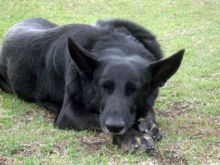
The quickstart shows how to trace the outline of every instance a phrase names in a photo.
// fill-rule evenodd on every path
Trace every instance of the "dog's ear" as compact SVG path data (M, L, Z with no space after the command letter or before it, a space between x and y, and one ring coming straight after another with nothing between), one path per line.
M94 57L94 55L93 55L89 52L83 48L77 45L72 39L68 37L68 45L69 53L72 59L77 66L80 72L88 76L92 76L93 72L96 68L98 64L98 62Z
M152 84L157 86L159 87L163 86L166 82L178 69L181 63L184 53L185 49L181 50L176 53L168 58L155 62L150 65L152 73Z

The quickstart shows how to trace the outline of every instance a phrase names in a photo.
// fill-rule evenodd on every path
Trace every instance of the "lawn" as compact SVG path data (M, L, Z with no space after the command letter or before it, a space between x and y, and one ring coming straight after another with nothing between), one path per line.
M108 164L112 165L119 164L135 164L139 165L146 164L220 164L220 45L220 0L186 0L182 1L166 0L150 0L146 1L142 0L135 0L133 1L123 0L20 0L0 0L0 43L7 29L17 22L26 18L39 17L46 18L60 25L70 23L82 23L93 24L97 19L106 18L119 18L130 19L140 24L149 29L157 36L166 57L180 49L185 48L186 52L183 63L176 75L169 80L165 87L161 89L160 95L155 106L158 121L165 138L158 143L155 152L151 154L134 154L126 153L111 144L110 137L105 135L87 131L76 132L59 130L53 127L53 120L54 116L38 106L23 101L11 94L6 94L0 91L0 164Z

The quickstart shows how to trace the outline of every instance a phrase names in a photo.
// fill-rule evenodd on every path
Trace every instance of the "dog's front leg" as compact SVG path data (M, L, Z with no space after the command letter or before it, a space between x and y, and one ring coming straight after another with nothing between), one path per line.
M55 123L56 126L61 129L71 129L84 130L82 129L95 130L100 131L101 130L100 126L99 117L97 114L91 113L88 112L83 109L82 105L79 105L70 100L69 97L65 97L63 105Z

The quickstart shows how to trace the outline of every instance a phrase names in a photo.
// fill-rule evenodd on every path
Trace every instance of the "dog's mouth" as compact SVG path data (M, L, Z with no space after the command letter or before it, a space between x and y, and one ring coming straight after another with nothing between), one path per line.
M102 129L103 132L107 134L114 135L124 135L126 133L126 129L125 128L121 129L123 130L116 128L110 130L106 127L104 126Z

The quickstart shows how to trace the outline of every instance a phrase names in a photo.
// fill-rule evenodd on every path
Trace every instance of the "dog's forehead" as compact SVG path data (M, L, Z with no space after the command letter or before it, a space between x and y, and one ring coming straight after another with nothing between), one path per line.
M103 77L107 77L112 79L116 79L125 80L129 79L130 80L138 80L140 77L141 75L139 70L138 72L138 68L137 68L133 65L127 62L123 62L117 61L118 62L113 62L108 64L104 69L102 75Z

